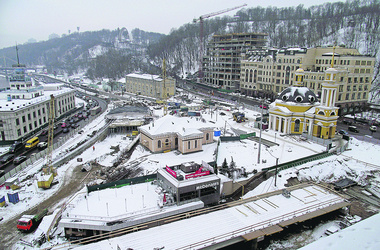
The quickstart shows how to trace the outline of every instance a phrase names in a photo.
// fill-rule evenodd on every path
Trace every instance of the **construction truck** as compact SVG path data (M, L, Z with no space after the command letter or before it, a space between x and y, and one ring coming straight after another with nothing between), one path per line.
M245 114L241 112L234 112L233 115L233 120L237 122L238 123L244 122L246 121Z
M23 232L30 232L37 228L38 226L41 222L44 216L47 215L48 211L48 209L45 209L39 213L35 215L24 215L18 220L17 225L17 229L18 229Z

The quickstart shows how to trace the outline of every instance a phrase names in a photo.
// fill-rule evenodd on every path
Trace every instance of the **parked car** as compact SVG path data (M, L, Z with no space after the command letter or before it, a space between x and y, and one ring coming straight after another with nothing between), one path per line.
M78 126L80 125L75 123L70 126L75 129L75 128L80 127Z
M21 163L27 159L27 156L21 155L22 156L17 156L13 161L14 164L17 165Z
M354 123L350 120L345 119L344 118L343 123L348 125L352 125Z
M62 132L64 133L68 133L69 132L69 128L67 127L65 127Z
M7 163L7 162L12 160L13 159L15 155L13 154L7 154L3 156L0 160L1 163Z
M359 131L356 126L350 126L349 125L348 130L352 132L359 133Z
M369 129L371 132L376 132L377 131L377 127L375 126L370 126Z
M40 142L37 144L37 148L41 150L47 148L48 144L47 142Z
M348 135L348 132L344 130L339 130L339 132L338 133L342 135Z

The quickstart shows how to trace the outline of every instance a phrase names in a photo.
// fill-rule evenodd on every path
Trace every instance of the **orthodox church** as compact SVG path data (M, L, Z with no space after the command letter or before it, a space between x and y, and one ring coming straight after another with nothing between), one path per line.
M337 77L338 71L334 69L332 64L330 68L325 71L324 81L322 84L321 98L320 103L314 92L303 86L304 70L300 68L296 70L294 84L281 92L278 97L269 107L269 129L274 130L280 133L289 134L299 134L306 133L322 139L332 139L335 135L339 108L335 107L335 103L337 92Z

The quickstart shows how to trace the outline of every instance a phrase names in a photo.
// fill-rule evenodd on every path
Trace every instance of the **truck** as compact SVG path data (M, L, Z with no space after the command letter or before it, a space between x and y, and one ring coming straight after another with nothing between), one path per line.
M17 225L17 229L23 232L30 232L37 228L38 226L41 222L44 216L47 215L48 211L48 209L44 209L39 213L35 215L24 215L18 220Z
M244 122L246 121L245 114L241 112L234 112L233 115L233 120L237 122L238 123Z
M95 107L90 110L90 114L93 116L101 112L101 110L102 110L100 106L97 106Z

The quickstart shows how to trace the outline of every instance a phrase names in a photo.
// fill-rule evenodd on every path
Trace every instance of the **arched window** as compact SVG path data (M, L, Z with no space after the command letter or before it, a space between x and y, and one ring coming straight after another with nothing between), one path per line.
M330 116L335 116L336 115L334 111L332 112L331 112Z
M300 120L298 119L296 120L295 121L294 132L299 132L300 126Z
M323 115L324 116L325 115L323 111L319 111L318 114L319 115Z
M249 71L247 69L245 72L245 82L248 82Z
M158 140L158 148L161 148L162 146L161 140Z

